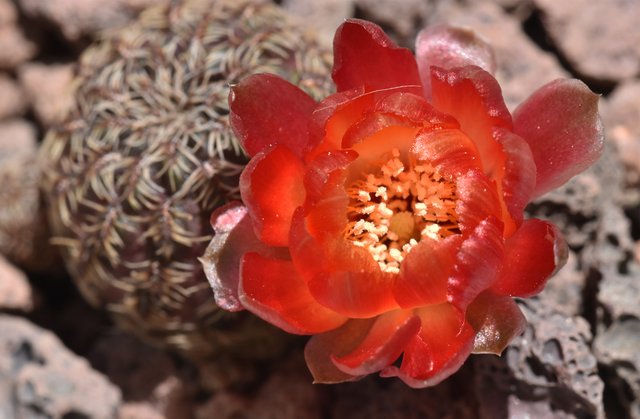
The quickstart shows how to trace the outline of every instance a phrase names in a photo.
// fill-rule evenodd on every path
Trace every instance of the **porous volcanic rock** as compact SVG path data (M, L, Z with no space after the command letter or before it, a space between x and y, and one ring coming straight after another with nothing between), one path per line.
M624 0L611 0L603 2L587 0L560 1L554 0L535 0L535 5L540 9L545 27L554 43L575 70L584 77L602 81L618 81L640 75L640 31L638 31L638 16L640 16L640 2Z
M7 315L0 315L0 411L0 418L59 418L82 417L101 419L115 418L121 397L118 389L110 383L100 374L92 369L85 360L71 353L52 333L42 329L21 318Z

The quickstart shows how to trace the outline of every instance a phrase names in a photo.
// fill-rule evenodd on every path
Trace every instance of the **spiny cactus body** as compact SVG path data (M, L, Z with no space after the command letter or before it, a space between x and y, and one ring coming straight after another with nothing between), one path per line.
M195 356L210 354L256 337L245 330L254 327L252 318L221 313L213 302L212 294L198 259L213 234L208 220L213 208L238 197L237 180L246 160L230 129L227 115L229 86L251 73L275 72L317 96L326 95L329 84L329 56L274 4L231 0L175 0L145 12L135 25L108 35L82 55L78 70L75 107L63 123L49 132L39 156L45 172L42 188L48 199L48 215L56 244L60 245L68 269L84 296L94 305L108 308L117 322L140 335ZM255 352L260 346L250 345L247 349Z

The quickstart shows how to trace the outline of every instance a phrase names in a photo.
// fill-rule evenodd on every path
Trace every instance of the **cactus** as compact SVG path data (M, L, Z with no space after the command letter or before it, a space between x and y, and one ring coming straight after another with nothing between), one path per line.
M45 194L54 243L60 246L68 270L87 301L110 312L117 323L143 337L198 358L231 348L236 352L243 342L264 338L256 320L240 314L222 313L214 304L212 294L198 259L213 235L208 219L214 208L238 197L237 178L247 160L231 132L227 118L229 86L251 73L272 72L294 82L314 96L325 96L329 88L330 55L280 9L272 3L230 0L174 0L145 11L134 25L108 34L82 54L74 83L76 103L66 119L48 132L39 156L44 175L41 187ZM256 344L246 349L256 352Z

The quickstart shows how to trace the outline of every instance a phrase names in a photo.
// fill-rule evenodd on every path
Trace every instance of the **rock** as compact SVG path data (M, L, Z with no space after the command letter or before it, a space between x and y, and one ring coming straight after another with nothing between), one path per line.
M18 13L14 4L11 0L0 0L0 69L4 69L13 70L15 67L33 57L37 51L36 45L27 39L18 25ZM2 115L3 108L11 105L7 103L3 103L0 107L0 115ZM2 90L0 84L0 93L4 93ZM7 102L4 98L2 102Z
M73 70L71 65L47 65L39 63L29 63L22 66L19 71L19 79L33 108L37 118L45 127L49 127L63 119L70 110L73 104L73 97L71 85L73 78Z
M57 26L66 39L72 42L80 40L84 36L93 35L101 31L121 26L132 20L144 7L160 2L162 0L114 0L105 2L101 0L18 0L19 7L28 17L44 19Z
M637 98L640 97L640 81L635 80L622 83L613 92L606 102L603 111L604 124L607 129L607 138L615 143L620 158L627 168L627 183L632 184L636 184L640 183L640 126L637 121L640 120L640 103Z
M387 1L365 0L354 0L355 5L358 7L363 18L371 20L392 30L391 34L395 36L399 42L408 47L413 47L417 30L422 29L415 23L423 21L425 17L431 12L432 7L428 1L420 0Z
M585 77L601 81L612 82L627 79L640 74L640 31L637 30L640 13L640 3L635 1L619 0L600 2L585 0L558 1L553 0L535 0L535 4L541 11L544 25L554 43L575 70Z
M38 166L36 151L32 149L35 145L29 126L15 121L8 129L3 129L7 124L0 124L0 203L0 253L27 270L52 273L60 271L61 261L57 250L52 246L46 216L43 210L38 187L41 173Z
M303 21L305 25L309 25L317 34L318 41L324 45L331 46L333 41L334 34L339 25L347 18L352 16L354 7L351 0L325 0L321 2L313 2L306 0L284 0L281 5L286 10Z
M0 28L14 23L17 21L18 15L15 5L13 4L11 0L0 0Z
M612 326L603 333L598 336L595 342L595 350L599 360L609 368L608 383L614 391L612 392L616 398L615 402L622 406L623 410L628 412L630 418L640 418L640 355L638 351L640 344L640 317L628 317L614 322ZM639 295L636 288L635 294L637 305Z
M496 76L502 88L506 104L512 110L531 94L534 90L552 80L563 77L567 77L567 73L562 69L554 56L538 48L524 33L518 20L508 15L496 4L484 1L478 2L469 2L463 6L456 2L444 2L438 3L438 8L428 18L428 24L446 23L469 28L475 31L488 42L495 50L498 67Z
M586 284L586 275L581 269L578 263L579 258L576 252L570 250L566 265L562 268L550 279L539 297L559 312L567 316L578 316L582 314L583 300L583 290Z
M119 419L165 419L166 417L153 408L150 404L142 402L129 402L131 403L126 403L120 408L118 416Z
M590 349L591 334L588 323L580 317L569 317L556 311L538 299L529 299L520 305L528 321L528 326L523 335L515 339L500 357L489 355L479 356L474 359L477 398L480 404L480 417L488 419L502 417L604 418L603 390L604 384L598 375L597 362Z
M0 400L0 417L13 418L59 418L82 417L101 419L115 418L120 401L120 392L100 374L91 368L85 360L70 352L53 334L34 325L23 319L6 315L0 315Z
M27 39L19 28L13 24L0 26L0 69L6 69L11 70L35 56L37 49L36 45Z
M30 123L25 120L19 119L14 119L0 122L0 157L19 151L28 152L35 152L37 146L36 133L35 127Z
M0 310L17 310L27 312L31 310L34 305L32 289L24 273L19 270L10 264L7 260L0 256Z
M0 74L0 98L3 98L0 102L0 120L21 115L26 110L26 100L22 91L17 83L16 83L10 78L4 74Z

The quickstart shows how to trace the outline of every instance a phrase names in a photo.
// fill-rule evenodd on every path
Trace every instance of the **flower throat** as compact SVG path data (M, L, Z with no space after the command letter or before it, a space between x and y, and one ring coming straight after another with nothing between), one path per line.
M437 174L429 163L410 161L407 168L400 158L399 150L393 149L390 156L384 158L378 169L362 178L352 182L346 189L349 199L347 212L348 222L344 236L355 245L367 249L384 272L398 273L402 261L415 245L424 238L438 240L459 232L456 211L456 192L454 183Z

